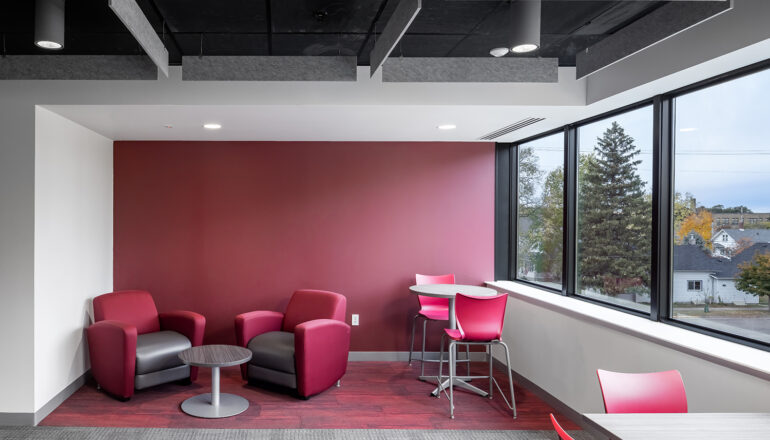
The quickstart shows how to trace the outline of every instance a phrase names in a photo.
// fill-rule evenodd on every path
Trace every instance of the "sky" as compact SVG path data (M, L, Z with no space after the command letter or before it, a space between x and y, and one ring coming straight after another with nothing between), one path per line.
M770 69L753 74L681 96L675 99L675 191L683 193L691 193L700 205L708 207L719 204L726 206L745 205L755 212L770 212L770 137L762 134L770 128ZM634 140L641 153L638 157L642 161L638 169L640 176L647 184L647 191L651 191L652 165L652 131L653 109L649 106L579 127L578 144L580 153L591 153L596 143L596 139L616 120ZM535 149L541 167L546 173L563 164L563 134L559 133L524 144Z

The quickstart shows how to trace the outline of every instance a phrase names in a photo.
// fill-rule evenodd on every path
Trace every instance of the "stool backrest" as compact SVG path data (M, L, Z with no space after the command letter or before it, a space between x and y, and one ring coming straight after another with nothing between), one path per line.
M648 373L624 373L608 371L599 369L597 373L604 402L606 413L688 413L686 393L681 375L677 370Z
M500 339L504 322L505 312L508 297L505 293L495 296L483 297L464 295L458 292L455 298L455 307L457 327L465 341L488 341Z
M415 285L430 284L455 284L455 278L454 274L436 275L429 275L415 274ZM421 307L429 306L437 307L448 308L448 299L444 298L440 298L418 295L418 299Z

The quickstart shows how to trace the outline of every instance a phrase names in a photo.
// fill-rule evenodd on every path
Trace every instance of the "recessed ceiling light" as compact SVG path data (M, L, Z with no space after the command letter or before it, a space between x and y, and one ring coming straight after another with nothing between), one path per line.
M687 128L682 128L678 131L683 132L692 132L697 131L697 128L693 127L685 127Z
M61 49L62 45L61 44L56 42L42 40L35 43L38 47L46 49Z
M526 43L528 44L523 44L515 46L511 48L511 51L515 53L524 53L531 52L538 49L538 45L534 44Z
M222 125L218 123L207 123L202 126L206 129L213 130L217 130L222 128Z
M441 130L451 130L456 128L456 125L454 124L441 124L443 125L438 125L437 128Z
M509 53L509 49L506 47L498 47L490 50L489 54L495 57L501 57L506 55Z

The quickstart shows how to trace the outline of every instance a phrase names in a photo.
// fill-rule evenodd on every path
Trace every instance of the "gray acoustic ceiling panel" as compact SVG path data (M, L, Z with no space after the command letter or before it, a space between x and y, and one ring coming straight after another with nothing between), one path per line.
M0 59L0 79L7 80L152 80L158 80L158 69L151 59L143 55L10 55Z
M379 36L376 40L369 56L370 62L370 76L374 75L376 71L380 68L414 20L422 7L422 0L400 0L387 23Z
M582 78L614 63L656 43L732 8L732 1L677 1L666 4L586 49L577 53L576 62L577 77Z
M165 76L168 76L169 70L169 55L165 46L135 0L109 0L109 6L134 37L144 50L147 55L152 59Z
M505 82L520 83L524 82L545 83L558 82L558 58L517 58L513 57L495 58L441 58L399 57L388 59L383 66L383 82Z
M356 81L357 60L355 56L202 56L184 56L182 60L182 75L184 81Z

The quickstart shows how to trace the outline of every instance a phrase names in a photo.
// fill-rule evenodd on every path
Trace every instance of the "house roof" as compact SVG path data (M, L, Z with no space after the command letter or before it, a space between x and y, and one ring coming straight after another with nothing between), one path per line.
M770 243L757 243L736 255L732 259L712 257L698 245L682 245L674 246L674 256L673 265L675 271L695 271L710 272L717 278L726 278L731 279L736 277L740 270L739 265L752 260L756 254L761 254L770 253Z
M770 243L770 229L725 229L721 231L732 237L735 241L739 241L742 239L747 239L754 243ZM720 234L717 233L713 236L715 237Z

